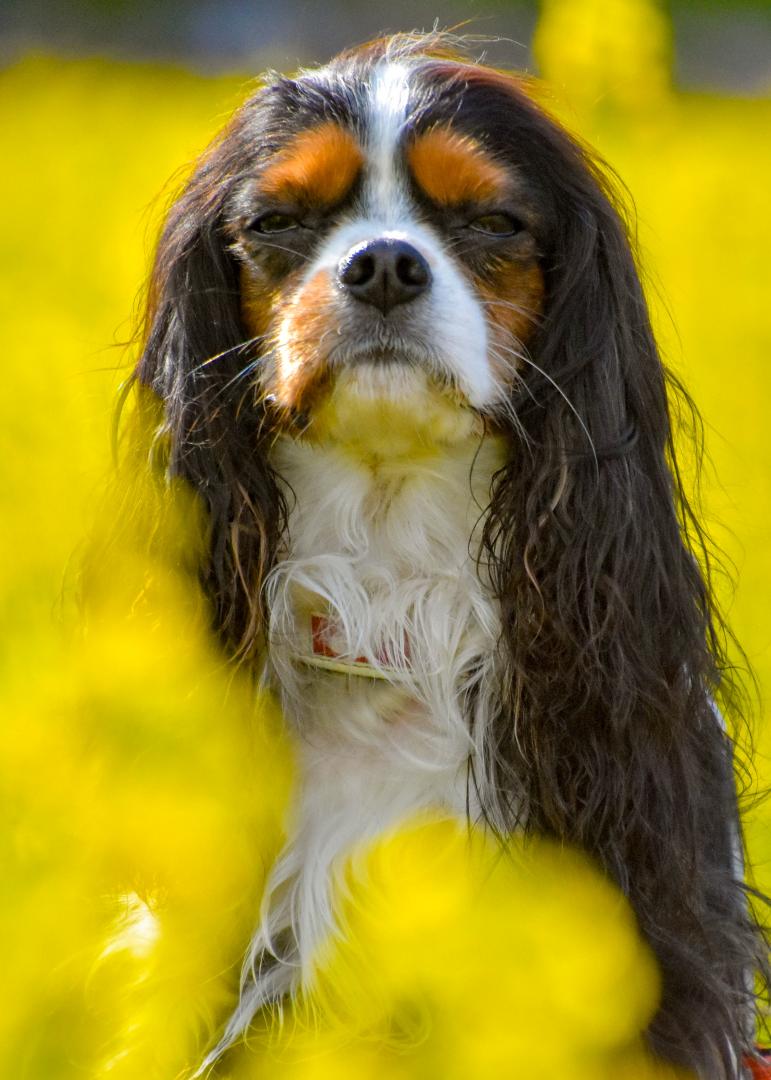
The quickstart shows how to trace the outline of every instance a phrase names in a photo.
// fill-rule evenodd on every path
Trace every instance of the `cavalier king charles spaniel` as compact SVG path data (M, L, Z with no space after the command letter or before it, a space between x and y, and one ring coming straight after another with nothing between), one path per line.
M734 710L725 634L704 570L705 539L686 499L675 456L667 389L680 391L661 365L625 224L606 175L591 154L537 104L527 80L472 62L443 36L397 35L342 54L324 67L269 79L242 105L199 162L166 220L151 284L145 343L136 377L163 401L170 470L197 489L210 513L210 540L202 578L224 648L276 691L298 742L299 792L286 848L272 871L258 927L248 950L238 1007L210 1061L246 1029L258 1009L291 994L308 978L316 945L335 927L331 884L350 847L422 808L442 807L496 832L544 835L585 850L628 896L662 973L664 994L647 1038L654 1054L712 1080L739 1076L752 1040L753 972L766 972L765 940L744 898L731 744L714 701Z

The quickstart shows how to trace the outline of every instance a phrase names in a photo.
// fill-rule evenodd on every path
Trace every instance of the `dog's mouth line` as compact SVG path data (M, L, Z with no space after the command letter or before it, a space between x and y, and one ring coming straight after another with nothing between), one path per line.
M394 367L403 365L409 367L417 367L418 361L415 356L394 350L377 349L370 352L357 354L345 362L352 365L364 365L369 364L379 367Z
M427 389L444 397L450 397L459 405L471 406L456 376L444 366L427 358L389 354L360 354L340 367L336 365L331 369L328 386L333 392L336 381L347 374L354 377L360 391L368 391L375 396L382 394L395 400L402 399L407 406L412 396L409 383L405 384L399 376L409 379L410 375L423 375Z
M423 372L436 389L465 400L466 396L456 375L438 353L425 346L408 344L397 344L391 345L370 344L356 347L339 346L328 353L325 359L325 368L333 380L346 371L364 374L369 368L374 376L383 373L404 371Z
M334 369L370 364L374 366L396 366L417 367L423 365L433 367L437 367L437 360L427 349L398 343L392 344L379 344L351 346L339 346L327 353L326 364Z

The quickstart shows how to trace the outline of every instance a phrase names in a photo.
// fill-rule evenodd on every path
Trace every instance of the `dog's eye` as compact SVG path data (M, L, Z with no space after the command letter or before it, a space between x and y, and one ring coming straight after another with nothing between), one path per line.
M468 227L477 232L492 236L511 236L523 230L523 223L508 213L502 212L483 214L469 223Z
M296 218L288 214L277 212L269 211L254 219L248 226L249 231L265 234L284 233L299 228L301 224Z

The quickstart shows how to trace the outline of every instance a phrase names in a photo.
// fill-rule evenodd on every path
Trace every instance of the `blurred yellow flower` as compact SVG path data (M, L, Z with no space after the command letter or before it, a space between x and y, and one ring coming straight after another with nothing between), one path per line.
M655 1011L659 983L652 957L640 941L626 900L579 856L544 842L512 841L505 851L488 835L457 820L436 817L415 820L354 854L340 887L341 933L319 952L314 983L280 1025L254 1032L250 1051L242 1051L230 1075L239 1080L266 1074L294 1080L339 1076L467 1078L517 1076L587 1080L664 1076L645 1055L640 1034Z
M605 104L636 108L659 108L669 91L672 46L670 24L659 0L541 0L541 14L533 44L541 72L550 83L562 88L568 100L576 106L590 107Z

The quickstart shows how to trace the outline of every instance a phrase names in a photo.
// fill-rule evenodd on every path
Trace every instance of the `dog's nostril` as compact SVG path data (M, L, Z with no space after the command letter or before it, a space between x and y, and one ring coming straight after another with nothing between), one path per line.
M366 284L375 274L375 260L363 253L357 257L352 258L342 266L339 276L340 281L346 286L358 286Z
M418 250L405 241L387 237L365 243L354 248L340 263L338 269L338 281L355 299L376 306L386 315L393 307L414 299L423 293L430 285L431 275L428 263Z
M399 281L405 284L423 286L428 285L429 275L428 265L422 257L415 258L407 254L403 254L396 260L396 274Z

